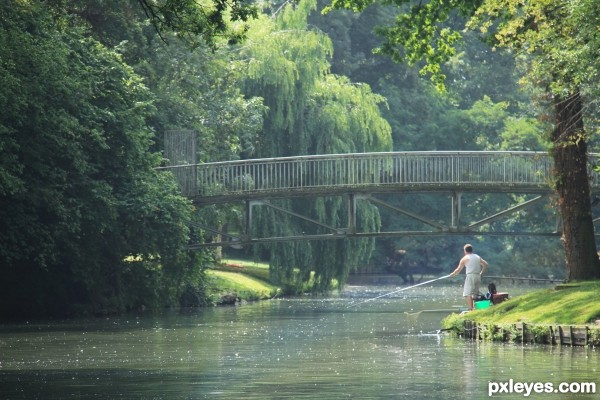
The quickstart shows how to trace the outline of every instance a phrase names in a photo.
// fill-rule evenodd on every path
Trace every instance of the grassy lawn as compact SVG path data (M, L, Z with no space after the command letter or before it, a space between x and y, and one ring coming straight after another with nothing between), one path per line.
M216 270L208 271L213 284L213 294L230 293L234 293L243 300L257 300L271 298L277 293L278 288L264 281L251 277L239 272L231 272Z
M263 263L258 263L242 260L228 259L217 265L214 269L207 271L211 281L209 293L216 303L221 303L222 296L235 296L242 300L251 301L271 298L280 292L280 289L269 281L269 272L268 265Z
M216 270L240 273L260 279L260 280L270 282L269 275L269 265L265 263L259 263L251 261L235 259L223 259L221 263L215 267Z
M516 297L497 305L485 309L477 310L458 316L454 314L446 318L443 322L444 327L448 328L460 324L461 320L467 319L475 322L501 325L521 322L550 325L554 324L567 325L583 325L587 324L594 325L596 320L600 319L600 280L560 285L554 288L537 291Z

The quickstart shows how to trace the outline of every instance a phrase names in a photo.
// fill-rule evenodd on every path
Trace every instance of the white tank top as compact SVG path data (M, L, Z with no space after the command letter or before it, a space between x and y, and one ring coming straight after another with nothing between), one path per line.
M477 274L481 272L481 265L480 256L479 256L475 254L467 254L466 256L468 259L465 265L466 270L466 274Z

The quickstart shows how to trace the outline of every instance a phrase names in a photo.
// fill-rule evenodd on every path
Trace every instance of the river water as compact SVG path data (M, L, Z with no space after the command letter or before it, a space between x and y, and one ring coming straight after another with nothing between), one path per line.
M505 399L520 398L542 399L599 398L600 388L594 394L516 393L509 381L548 384L591 382L600 385L600 354L598 349L535 345L484 343L456 338L438 331L441 319L464 304L457 285L423 286L371 301L364 301L394 288L388 287L349 287L337 297L276 299L237 306L174 311L161 314L14 324L0 326L0 399L396 399L487 399L491 389L504 384L503 391L492 396Z

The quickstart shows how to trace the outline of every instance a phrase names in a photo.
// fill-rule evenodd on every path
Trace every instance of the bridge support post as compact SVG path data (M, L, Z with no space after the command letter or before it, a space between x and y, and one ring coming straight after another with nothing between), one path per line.
M245 201L245 213L244 218L245 216L244 233L244 239L247 240L251 240L252 238L252 214L253 206L260 202L250 200L246 200L248 201Z
M451 224L451 228L454 230L458 229L460 223L461 211L461 198L462 192L452 192L452 209Z
M356 196L353 194L349 194L347 200L348 217L347 226L347 233L352 234L356 233Z

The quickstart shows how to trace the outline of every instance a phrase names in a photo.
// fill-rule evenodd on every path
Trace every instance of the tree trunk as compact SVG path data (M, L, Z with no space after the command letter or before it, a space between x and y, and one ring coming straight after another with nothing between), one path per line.
M554 100L556 124L552 133L553 147L551 152L555 166L554 176L555 176L559 207L563 222L563 244L565 250L568 280L588 280L600 277L600 266L595 239L590 197L590 189L588 175L587 148L584 132L582 99L579 92L567 97L556 96Z

